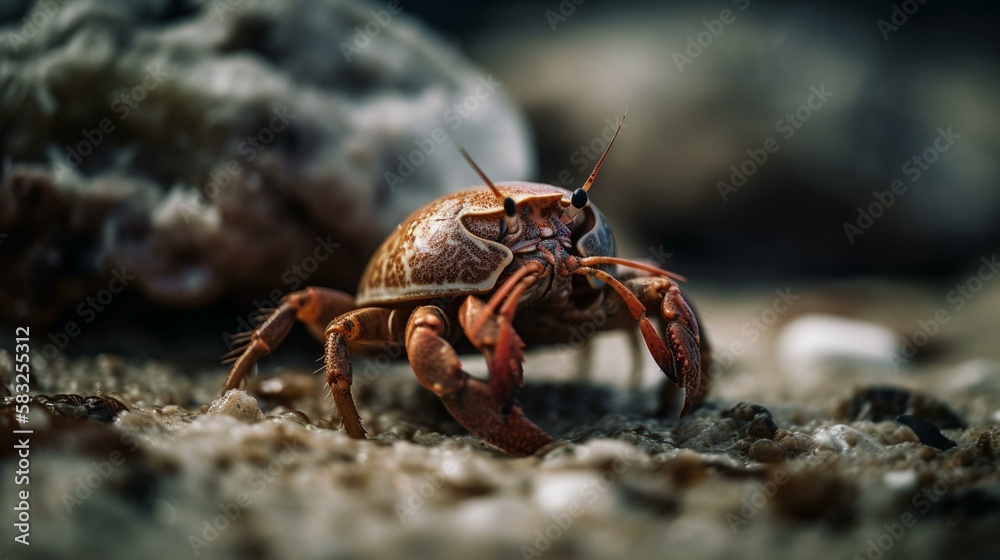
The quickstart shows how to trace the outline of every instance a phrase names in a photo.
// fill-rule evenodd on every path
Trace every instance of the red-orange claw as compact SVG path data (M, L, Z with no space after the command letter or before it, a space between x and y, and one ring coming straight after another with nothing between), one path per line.
M506 452L516 456L530 456L556 441L526 417L518 404L514 404L507 416L501 413L489 385L471 377L464 390L450 395L440 397L453 417L472 434Z
M662 301L661 312L667 321L666 336L670 350L674 357L675 369L678 375L678 385L684 389L684 398L680 414L681 418L701 402L705 389L702 378L701 341L697 321L692 310L676 285L671 285Z
M655 328L647 318L643 315L639 323L640 330L647 347L653 357L655 362L660 368L663 373L674 383L680 385L681 383L677 376L677 370L674 357L672 350L667 348L660 340L660 335L656 332Z
M681 417L685 416L700 400L704 389L702 385L701 354L698 340L684 325L677 322L671 322L667 328L667 337L670 350L674 357L674 365L678 378L675 382L684 389L684 399L680 413Z
M667 320L673 320L679 317L690 330L695 339L700 339L700 330L695 316L693 311L687 302L679 288L675 285L671 285L667 290L667 294L662 300L661 307L661 311Z
M415 309L408 323L406 338L406 346L412 370L420 383L437 394L453 417L472 434L510 454L520 456L531 455L555 440L527 419L513 397L498 396L491 385L473 378L463 371L457 353L442 336L447 334L439 329L440 322L426 319L442 315L441 310L431 305ZM491 314L478 330L481 344L483 336L492 343L485 351L489 360L492 353L492 346L499 338L500 322L506 322L503 318ZM475 298L469 298L460 309L460 320L464 326L476 323L480 313L488 313L485 303ZM507 345L512 350L498 353L499 360L512 359L512 351L520 352L520 340L511 329ZM513 373L520 373L519 362L509 362L509 367L495 373L511 378ZM506 415L504 412L504 402L510 402Z

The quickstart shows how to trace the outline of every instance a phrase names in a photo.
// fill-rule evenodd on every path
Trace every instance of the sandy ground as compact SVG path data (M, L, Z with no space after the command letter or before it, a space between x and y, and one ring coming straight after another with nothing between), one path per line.
M566 444L538 457L512 459L466 434L413 378L406 364L357 359L355 394L371 440L355 442L342 433L319 374L277 367L269 357L247 389L216 398L226 371L221 365L196 371L168 363L131 361L110 355L70 358L32 369L32 395L111 395L130 409L117 415L102 400L36 399L30 410L30 483L18 484L13 396L4 398L2 410L2 555L14 558L78 557L125 558L343 558L373 555L413 558L701 557L922 558L952 557L995 558L1000 548L1000 351L995 310L1000 308L1000 283L954 300L949 283L930 288L866 282L831 286L766 286L742 292L690 289L715 347L714 386L707 405L682 420L652 415L661 375L645 354L637 387L630 386L627 338L613 334L594 340L585 371L577 348L550 348L528 353L523 404L528 415ZM30 547L15 543L17 492L30 490ZM14 353L0 349L0 380L13 390ZM467 370L482 374L481 359L469 356ZM910 359L906 343L919 351Z

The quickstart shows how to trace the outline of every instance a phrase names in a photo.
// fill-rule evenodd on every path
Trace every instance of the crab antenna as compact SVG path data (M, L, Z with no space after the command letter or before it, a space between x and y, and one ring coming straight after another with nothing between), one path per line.
M499 190L483 171L475 162L467 151L460 145L456 144L460 152L465 159L502 203L505 198Z
M567 224L573 221L583 210L589 202L587 192L595 181L602 165L621 129L626 117L634 96L630 100L627 106L620 122L613 136L590 175L583 186L574 191L571 198L571 207L566 210L564 221Z
M474 161L468 152L460 145L456 142L459 150L465 159L492 191L498 199L502 202L504 213L504 218L508 234L514 234L518 233L520 228L517 216L517 209L515 201L510 197L505 197L483 171Z
M619 124L611 140L582 188L584 191L588 191L594 182L603 163L623 125L634 96L630 100Z

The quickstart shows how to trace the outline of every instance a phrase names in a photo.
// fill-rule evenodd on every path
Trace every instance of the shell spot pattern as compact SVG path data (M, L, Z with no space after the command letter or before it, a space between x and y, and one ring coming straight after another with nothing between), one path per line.
M367 266L360 281L357 298L358 306L375 305L440 296L487 292L492 289L501 273L513 260L513 253L498 241L504 210L493 193L485 187L473 187L438 199L414 212L383 242ZM569 195L568 191L550 185L511 182L496 185L502 192L520 204L529 199L537 199L543 203L553 204Z

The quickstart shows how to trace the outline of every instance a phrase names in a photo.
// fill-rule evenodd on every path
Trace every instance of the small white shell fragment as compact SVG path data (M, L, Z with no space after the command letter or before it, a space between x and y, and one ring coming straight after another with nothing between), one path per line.
M827 374L833 371L838 364L868 364L876 371L892 374L895 370L887 357L898 349L898 336L892 329L876 323L823 314L808 314L793 319L781 329L776 341L776 353L784 371L795 378L796 385L819 386Z
M225 393L222 397L214 401L208 410L208 414L222 414L230 416L244 422L251 423L259 422L265 418L264 414L255 398L244 391L239 389L231 389Z
M869 436L846 425L839 424L821 428L813 435L813 439L818 448L827 449L841 453L856 451L868 453L877 453L883 450L883 446Z
M892 489L904 489L914 487L917 481L916 471L911 469L906 470L896 470L886 472L883 476L883 480L886 486Z

